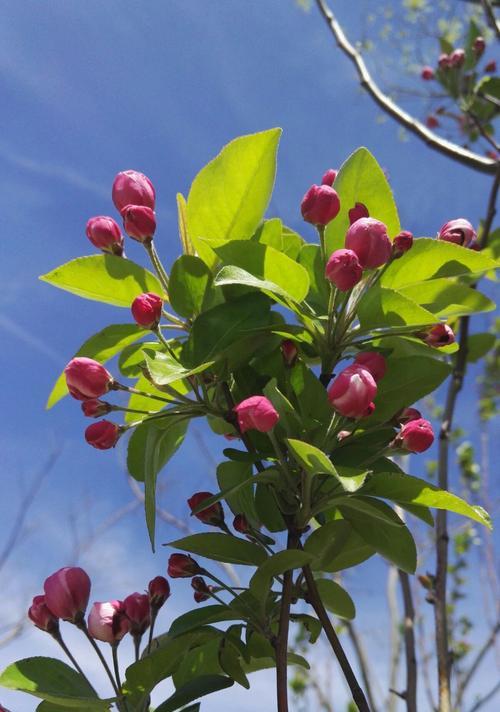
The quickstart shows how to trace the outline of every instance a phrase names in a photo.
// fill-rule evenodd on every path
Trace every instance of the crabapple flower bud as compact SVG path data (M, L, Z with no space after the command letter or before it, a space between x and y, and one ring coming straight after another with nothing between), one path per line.
M450 327L446 324L440 323L424 332L419 332L418 335L424 342L431 346L438 348L454 343L455 339L454 333Z
M88 426L85 431L85 439L88 444L99 450L104 450L114 448L121 434L120 426L108 420L102 420Z
M363 417L367 409L370 405L377 392L377 385L372 375L367 369L355 364L353 364L342 371L334 380L328 390L328 399L335 410L345 417L354 418L358 418Z
M413 242L413 234L408 231L402 231L393 239L393 256L397 258L402 256L406 252L412 248Z
M349 223L351 226L355 222L361 218L365 218L369 217L369 213L367 207L362 203L356 202L353 208L348 211Z
M336 178L338 171L330 168L324 173L321 181L322 185L333 186L333 184Z
M52 634L58 631L59 627L59 622L57 617L51 612L46 603L46 599L44 595L38 595L33 598L32 604L28 611L28 616L35 626L42 630Z
M142 243L147 243L151 241L156 229L156 219L154 211L150 208L146 206L131 205L127 205L122 212L124 229L130 237Z
M108 392L112 386L114 380L112 376L103 365L92 359L85 357L76 357L71 360L64 369L64 372L69 393L75 398L79 400L86 400L98 398Z
M466 247L468 247L471 242L477 238L477 234L472 225L468 220L461 218L449 221L442 226L437 236L438 239Z
M170 595L170 586L166 578L162 576L157 576L149 582L148 590L150 605L152 609L158 611L164 604Z
M396 437L394 443L397 446L414 453L419 453L428 449L432 444L434 440L434 435L431 423L424 419L420 418L406 423Z
M383 355L374 351L365 351L357 354L355 358L355 364L360 366L370 372L376 382L377 382L384 377L386 370L386 361Z
M368 406L365 411L361 417L364 418L371 416L375 410L376 407L374 403L372 401Z
M98 399L90 399L82 402L81 408L83 413L86 417L90 417L95 418L109 413L112 407L110 404L105 402Z
M224 525L224 514L222 506L220 502L216 502L195 513L194 516L202 522L213 526L220 527ZM187 501L191 511L208 499L213 497L213 493L207 492L199 492L192 495Z
M130 205L145 206L154 210L155 206L155 189L149 178L143 174L134 170L127 170L117 174L113 182L112 195L113 202L120 214L126 206Z
M451 67L451 60L450 55L449 55L445 53L441 53L438 59L438 65L440 68L445 70Z
M245 534L250 533L250 526L248 520L244 514L238 514L234 517L233 524L233 528L240 533Z
M163 301L160 296L154 293L144 293L137 296L134 300L131 306L132 315L138 325L150 329L154 329L158 326L161 316L163 305Z
M97 216L89 219L86 225L86 235L92 244L103 251L120 256L123 254L123 237L119 226L114 219L108 216Z
M296 345L294 341L290 339L286 339L281 342L280 348L285 366L290 368L294 366L297 360L298 356L298 350Z
M421 78L426 81L428 81L433 80L435 76L433 68L429 66L424 66L421 71Z
M242 401L234 408L237 418L239 428L242 433L254 429L264 433L273 429L279 419L279 415L270 401L265 396L252 396Z
M197 576L192 579L191 585L195 592L194 595L194 599L196 603L200 603L206 601L211 597L210 594L214 587L207 585L202 577Z
M427 127L433 129L439 127L440 124L438 119L433 115L428 115L426 119L426 123Z
M483 54L486 47L486 43L484 38L481 36L477 36L479 37L476 37L473 43L473 50L477 57L479 57Z
M304 220L315 225L324 226L336 217L340 209L340 201L337 193L330 185L312 185L303 198L301 204L301 212Z
M130 629L130 623L125 613L122 601L114 600L105 602L95 602L90 611L88 619L88 632L93 638L112 645L118 643Z
M173 578L187 578L197 574L202 573L202 569L192 557L188 555L179 553L175 553L169 557L167 571L168 575Z
M351 289L361 280L363 271L357 255L353 250L347 249L339 249L332 253L326 265L325 272L325 277L341 291L347 291Z
M354 251L357 255L360 263L363 268L375 268L384 264L390 259L392 251L392 245L387 233L387 228L384 223L376 219L367 217L358 219L349 228L346 235L345 246L348 249Z
M484 69L486 73L495 73L497 69L497 65L495 60L491 60L488 64L487 63Z
M129 622L129 629L132 636L142 636L150 624L150 603L148 595L135 592L126 597L123 602L123 611Z
M450 62L452 67L460 68L464 64L465 60L465 51L460 48L453 51L450 56Z
M58 618L75 623L82 620L86 610L90 594L91 582L86 572L81 567L63 567L47 578L44 583L45 602L50 611Z
M422 418L420 411L415 408L409 407L402 410L402 412L398 414L395 418L396 421L402 425L403 425L413 420L417 420Z

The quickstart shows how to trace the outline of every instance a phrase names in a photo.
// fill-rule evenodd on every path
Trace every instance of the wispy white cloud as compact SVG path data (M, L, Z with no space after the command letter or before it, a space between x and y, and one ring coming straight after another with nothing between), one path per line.
M55 363L60 367L65 361L65 357L57 352L49 346L45 342L24 329L17 323L5 315L0 314L0 328L21 341L26 345L32 349L48 358L51 362Z

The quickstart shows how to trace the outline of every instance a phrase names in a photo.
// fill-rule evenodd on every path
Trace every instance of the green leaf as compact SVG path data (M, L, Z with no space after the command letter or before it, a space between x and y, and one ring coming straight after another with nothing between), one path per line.
M355 618L355 606L349 594L341 586L331 579L316 579L316 584L322 601L327 609L339 617L344 619L351 620Z
M229 563L245 565L258 565L267 559L267 555L262 548L252 543L245 540L220 533L205 533L191 535L168 543L168 546L203 556L209 559Z
M305 551L313 554L316 558L312 565L313 570L329 572L339 571L359 564L369 558L375 553L375 549L364 541L356 532L348 521L343 519L336 519L324 524L313 532L306 541L304 547Z
M234 515L240 514L244 514L252 524L258 525L258 519L254 503L254 483L257 481L252 474L252 466L250 463L228 461L218 464L216 475L218 483L222 491L219 497L224 498Z
M213 604L194 609L183 614L173 621L167 635L172 637L176 637L201 627L217 622L233 620L239 620L239 615L235 610L219 604Z
M179 416L169 416L161 420L149 421L138 426L133 433L129 441L127 457L127 467L132 477L139 481L144 481L145 509L148 531L153 551L154 547L156 511L156 488L157 476L161 470L183 442L188 424L188 420Z
M155 712L173 712L179 709L184 705L199 698L232 686L235 682L227 677L219 675L205 675L194 679L184 685L163 703L155 709Z
M246 676L242 668L240 660L241 656L241 652L231 640L228 636L225 636L220 644L219 653L219 663L224 673L246 689L250 689L250 685ZM238 641L241 645L241 641L238 638Z
M398 293L425 307L439 318L448 318L475 313L491 311L495 308L495 303L476 290L465 285L451 282L449 278L442 278L401 288Z
M274 218L264 221L253 236L252 240L268 245L285 254L292 259L296 259L304 242L304 241L296 232L285 226L283 226L282 221L278 218Z
M326 454L314 446L299 440L288 438L287 444L293 456L299 465L302 466L309 475L314 476L320 474L327 474L332 476L341 484L343 489L348 492L352 492L356 491L364 480L365 474L358 475L345 477L340 475Z
M181 316L191 318L202 311L205 298L212 282L211 272L203 260L193 255L185 255L179 257L173 264L169 279L169 297L172 308Z
M500 77L494 76L485 76L478 82L474 90L476 94L477 93L481 95L487 95L492 97L500 102Z
M179 665L173 674L172 679L176 689L181 688L192 680L202 676L223 674L224 672L220 664L219 657L219 651L222 639L222 631L218 635L189 650L180 661Z
M378 384L378 389L375 401L376 409L370 420L374 422L384 422L388 420L402 408L411 405L429 393L435 390L451 371L451 367L446 363L434 358L418 357L411 356L409 357L390 359L388 371Z
M216 158L203 168L193 181L187 201L187 219L189 235L201 258L211 266L215 263L215 257L210 247L210 243L219 244L233 240L249 239L254 234L266 211L273 189L276 167L276 153L282 129L275 128L270 130L237 138L225 146Z
M8 666L0 675L0 685L11 690L18 690L48 701L54 704L73 709L77 708L90 711L109 710L111 700L102 700L98 699L95 692L82 675L61 661L56 659L44 657L30 657L16 662Z
M311 244L304 244L298 256L298 262L307 270L310 285L307 300L320 308L322 314L326 312L329 298L329 288L328 283L325 277L325 271L320 246Z
M214 249L226 267L216 277L215 284L242 284L262 289L299 303L305 298L309 290L309 278L306 270L298 263L272 247L257 242L240 240L230 242Z
M486 332L484 333L473 334L469 336L467 343L467 360L475 363L488 353L494 346L496 342L496 338L495 334Z
M169 354L161 352L152 352L144 351L144 359L147 370L154 384L159 387L169 385L187 377L201 373L214 365L214 360L200 365L192 369L186 369Z
M494 269L498 266L496 262L482 253L444 241L427 238L419 238L414 242L411 250L403 255L400 259L393 261L381 277L381 284L385 287L395 289L424 282L428 280L459 276L467 274L478 274Z
M128 345L133 343L149 333L135 324L117 324L106 327L96 334L86 340L74 355L74 357L78 357L83 356L97 360L101 363L105 363ZM47 409L51 408L61 399L68 394L64 373L63 371L57 380L50 394L46 405Z
M380 220L387 226L388 234L393 237L400 232L401 228L393 194L382 169L373 156L366 148L361 147L352 154L341 167L338 173L333 187L337 191L340 198L341 208L337 217L328 224L325 233L325 237L328 254L339 248L343 248L346 234L350 224L348 214L349 210L354 207L357 202L362 203L367 207L370 217Z
M420 306L413 300L392 289L383 288L377 284L369 290L359 303L358 314L361 327L365 330L382 327L436 324L437 319L434 314Z
M286 530L287 526L276 501L276 496L273 487L263 483L256 485L255 496L255 506L259 521L271 532L277 532Z
M87 299L93 300L121 307L130 308L131 304L135 297L144 292L152 292L162 295L162 289L160 283L152 273L128 259L111 255L93 255L77 258L63 265L40 277L40 279L54 286Z
M194 249L188 235L186 210L187 206L185 198L181 193L177 193L176 198L178 213L178 217L179 235L184 255L190 255L194 254Z
M396 527L393 523L389 523L379 517L381 509L373 507L372 516L367 508L362 512L350 507L340 506L339 508L342 514L352 525L355 530L367 544L374 548L377 552L403 570L409 573L415 573L417 558L417 553L415 543L411 534L400 519L401 525Z
M203 313L194 320L190 336L183 351L183 356L193 368L214 360L219 356L230 346L248 334L249 330L268 325L270 320L270 304L268 298L258 293L252 293L238 298L233 301L219 305Z
M268 595L272 585L272 579L279 574L302 567L310 563L314 560L314 555L305 551L295 550L283 550L271 556L260 565L250 580L250 589L254 596L261 601L265 601Z
M462 499L451 493L443 490L419 478L394 472L376 473L366 484L363 489L363 493L385 498L398 503L420 505L441 509L460 514L491 528L491 522L488 516L481 507L475 507L470 505Z

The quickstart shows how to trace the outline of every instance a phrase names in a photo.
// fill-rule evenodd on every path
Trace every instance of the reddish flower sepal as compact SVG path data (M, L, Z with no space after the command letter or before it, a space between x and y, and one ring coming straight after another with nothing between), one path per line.
M194 509L213 496L213 493L207 492L199 492L192 495L187 501L190 508L195 517L205 524L218 527L223 527L225 523L223 509L221 503L217 502L208 506L207 507L196 512L193 512Z

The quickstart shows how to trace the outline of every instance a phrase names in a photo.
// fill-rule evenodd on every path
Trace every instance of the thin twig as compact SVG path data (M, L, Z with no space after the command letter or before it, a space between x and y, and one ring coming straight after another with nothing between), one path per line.
M488 24L494 31L498 39L500 39L500 22L496 18L493 8L489 0L481 0L481 2Z
M459 709L463 699L464 694L470 682L484 658L489 651L494 645L498 634L500 631L500 621L498 621L488 637L477 653L475 658L458 687L457 690L454 708Z
M345 626L356 656L361 674L366 695L372 712L377 712L377 707L374 694L372 689L369 660L364 647L362 639L352 621L346 620L344 623Z
M398 607L397 590L398 575L397 568L393 565L389 565L387 579L386 592L389 612L390 626L390 654L389 681L388 690L396 689L397 683L399 666L401 654L400 615ZM396 708L396 700L392 694L389 694L386 704L387 708L387 712L395 712Z
M468 712L477 712L480 708L494 697L500 690L500 679L490 691L483 697L478 700L475 704Z
M491 174L497 170L497 162L482 156L440 137L415 118L405 111L381 90L371 75L362 56L348 39L343 29L324 0L316 0L317 5L333 35L339 47L353 63L357 71L361 85L372 97L379 106L399 123L433 149L453 159L478 171Z
M405 697L407 712L417 712L417 662L415 646L415 633L414 629L415 619L415 612L409 578L407 573L399 569L398 571L402 592L405 618L404 621L404 635L406 659L406 686Z

